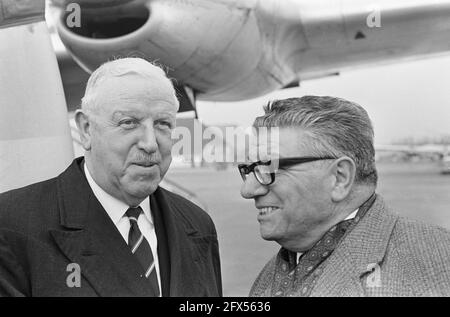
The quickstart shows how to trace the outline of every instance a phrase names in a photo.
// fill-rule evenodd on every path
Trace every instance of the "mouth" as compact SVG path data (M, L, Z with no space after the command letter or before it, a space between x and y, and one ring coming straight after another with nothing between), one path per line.
M280 210L280 208L272 206L267 206L269 207L264 207L258 208L259 214L258 212L258 216L262 217L271 215L272 214Z
M142 167L148 168L156 165L158 163L152 162L136 162L132 164L135 165Z

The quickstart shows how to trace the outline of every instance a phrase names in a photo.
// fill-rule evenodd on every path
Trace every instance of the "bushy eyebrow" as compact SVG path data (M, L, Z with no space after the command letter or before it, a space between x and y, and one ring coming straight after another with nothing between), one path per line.
M146 115L132 110L116 110L112 115L112 120L117 122L120 118L125 117L130 117L142 120L146 118ZM156 113L152 118L154 121L167 120L171 121L171 123L175 124L176 120L176 115L175 113L167 112L163 111L165 112Z

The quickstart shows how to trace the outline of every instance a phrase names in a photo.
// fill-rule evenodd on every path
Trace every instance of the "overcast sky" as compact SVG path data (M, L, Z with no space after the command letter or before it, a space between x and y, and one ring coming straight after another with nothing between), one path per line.
M301 87L276 92L263 97L247 101L235 103L215 103L199 102L198 110L200 118L209 125L224 123L233 123L245 126L250 126L255 116L262 114L262 106L270 99L284 98L309 94L338 96L359 103L368 111L375 128L375 144L385 144L407 137L431 137L443 135L450 135L450 56L449 56L385 66L379 66L344 72L339 76L301 82Z

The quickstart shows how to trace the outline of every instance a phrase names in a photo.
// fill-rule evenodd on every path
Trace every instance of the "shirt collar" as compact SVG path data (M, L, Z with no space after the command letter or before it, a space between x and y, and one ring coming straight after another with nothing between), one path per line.
M355 218L359 210L359 208L357 209L344 219L345 220L347 220Z
M95 196L103 207L115 225L117 226L118 223L123 217L130 206L122 201L116 198L105 191L98 185L92 177L86 164L84 164L84 169L85 173L88 183L92 190ZM151 224L153 224L153 221L150 209L149 197L146 197L139 205L142 209L146 217Z

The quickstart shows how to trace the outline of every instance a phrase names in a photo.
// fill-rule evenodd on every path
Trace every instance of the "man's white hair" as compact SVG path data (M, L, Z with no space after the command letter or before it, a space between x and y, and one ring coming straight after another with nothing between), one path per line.
M179 104L173 84L167 76L163 69L141 58L135 57L128 57L107 62L102 65L91 74L87 84L84 97L82 99L81 108L85 111L90 113L98 110L99 102L97 99L97 89L102 82L114 77L120 77L128 75L135 75L147 79L151 82L157 82L170 86L173 93L173 97L178 109Z

